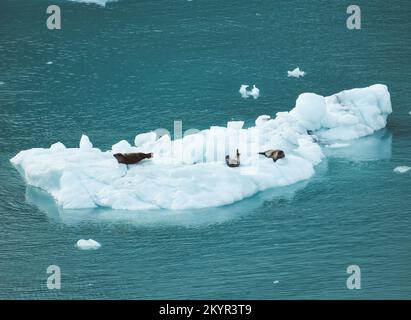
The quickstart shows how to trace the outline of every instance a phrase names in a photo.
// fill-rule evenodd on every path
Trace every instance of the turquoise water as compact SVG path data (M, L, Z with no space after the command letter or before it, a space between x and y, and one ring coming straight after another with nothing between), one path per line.
M54 1L62 10L62 31L49 31L45 25L48 1L2 0L0 4L0 239L0 299L63 298L163 298L326 299L411 298L411 184L410 173L399 175L392 171L397 165L411 165L411 88L408 78L411 71L411 4L407 1L359 1L362 11L362 31L348 31L345 24L347 1L319 1L307 3L300 1L138 1L124 0L101 7L64 1ZM332 150L311 180L281 189L270 190L230 206L181 212L118 212L105 210L83 211L61 211L43 191L28 187L8 160L19 151L35 147L47 147L58 140L69 146L76 146L82 133L86 133L97 147L105 149L121 139L133 140L135 134L158 128L172 129L174 120L182 120L184 129L224 125L229 120L244 120L250 126L257 116L291 109L299 93L309 91L327 95L346 89L366 86L384 82L390 89L394 113L390 116L387 129L365 140L352 151ZM346 267L353 264L360 265L362 273L362 290L346 290ZM48 265L59 265L62 273L62 290L47 290ZM237 91L241 83L256 83L262 92L259 100L241 99ZM97 251L79 251L73 245L81 238L98 240L103 246ZM308 73L301 79L286 78L286 72L298 66Z

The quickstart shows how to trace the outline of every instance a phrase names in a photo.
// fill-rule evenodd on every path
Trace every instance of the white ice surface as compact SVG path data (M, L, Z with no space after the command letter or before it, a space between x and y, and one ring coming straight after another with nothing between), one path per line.
M82 250L95 250L100 248L102 246L98 242L92 239L84 240L86 239L81 239L77 241L76 246L78 248Z
M296 77L294 78L304 77L306 73L304 71L300 70L300 68L298 67L294 69L294 70L286 72L288 73L288 77Z
M242 98L246 98L253 97L254 99L258 99L260 95L260 90L254 84L252 90L248 90L249 85L241 85L239 91L240 94Z
M399 173L405 173L411 170L411 167L407 166L399 166L395 168L394 171L394 172Z
M240 94L242 98L246 99L249 98L247 87L248 89L249 85L241 85L239 91Z
M171 140L169 135L164 135L159 139L151 133L137 135L133 147L125 139L113 145L111 150L102 151L94 147L86 135L82 136L79 148L66 148L60 141L49 148L35 148L19 152L11 161L22 174L27 184L43 189L53 196L59 206L65 209L80 209L102 207L130 210L205 208L230 204L270 188L289 185L310 178L314 173L314 168L324 156L321 146L363 137L385 127L388 114L392 112L389 92L385 85L374 85L366 88L349 90L327 97L306 93L299 96L295 108L288 112L279 112L273 120L267 115L257 117L256 126L244 129L242 121L229 122L226 127L212 126L208 129L185 136L181 139ZM154 158L128 167L118 163L112 154L119 152L141 152L154 152ZM268 149L283 149L287 157L275 162L257 154ZM234 156L237 148L241 154L241 167L230 168L225 165L225 155Z

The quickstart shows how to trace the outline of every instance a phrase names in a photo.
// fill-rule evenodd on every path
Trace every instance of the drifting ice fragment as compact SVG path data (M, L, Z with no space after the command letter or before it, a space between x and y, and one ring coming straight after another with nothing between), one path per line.
M85 250L95 250L100 248L102 246L98 242L92 239L84 240L86 239L81 239L77 241L76 246L78 249Z
M241 85L240 90L239 88L239 93L240 93L242 98L249 98L248 92L247 89L249 86L250 85Z
M395 168L394 171L394 172L399 173L405 173L411 170L411 167L407 166L399 166Z
M304 71L300 70L300 68L298 67L291 71L288 71L288 77L296 77L294 78L304 77L306 73Z
M248 90L246 89L250 86L248 85L241 85L240 89L239 90L240 95L241 93L242 98L249 98L251 95L254 99L258 99L260 94L260 90L254 85L252 90Z

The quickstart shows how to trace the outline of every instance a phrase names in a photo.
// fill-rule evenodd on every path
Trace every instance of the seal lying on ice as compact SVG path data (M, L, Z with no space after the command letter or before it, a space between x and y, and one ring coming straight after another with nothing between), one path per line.
M273 159L274 162L285 157L285 153L281 150L266 150L268 151L258 153L261 155L264 155L265 157Z
M153 157L153 153L117 153L113 155L116 159L117 159L118 163L129 165L130 164L134 164L138 163L142 160L145 159L149 159Z
M227 166L230 167L239 167L240 165L240 154L238 148L236 152L236 157L235 159L231 159L229 155L226 155L226 158L225 158Z

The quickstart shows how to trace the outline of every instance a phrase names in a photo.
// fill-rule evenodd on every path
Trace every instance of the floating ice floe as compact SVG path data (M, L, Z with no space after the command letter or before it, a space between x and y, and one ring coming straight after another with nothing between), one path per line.
M399 166L395 168L394 171L394 172L399 173L405 173L411 170L411 167L407 166Z
M239 90L239 94L240 93L242 98L249 98L248 92L247 89L249 86L250 85L241 85Z
M0 85L4 85L5 83L6 82L0 81Z
M252 90L248 90L249 85L241 85L239 90L239 94L240 92L242 98L246 98L253 97L254 99L258 99L260 94L260 90L254 84Z
M51 61L49 61L45 64L50 65L54 63Z
M255 99L258 99L260 95L260 91L259 88L258 88L254 85L253 84L253 88L249 94L251 96Z
M288 77L296 77L294 78L304 77L306 73L304 71L300 70L300 68L298 67L291 71L288 71Z
M35 148L19 152L11 161L29 185L43 189L50 194L62 209L74 209L104 207L115 209L133 210L206 208L230 204L271 188L289 185L308 179L314 174L315 167L325 157L321 146L349 142L354 146L354 139L370 135L386 126L388 116L392 111L390 95L385 85L375 85L365 88L348 90L326 97L310 93L301 94L296 101L296 105L290 112L278 112L274 118L264 115L257 118L255 126L245 128L242 121L229 122L226 127L216 126L172 140L168 134L159 137L154 133L136 135L134 147L124 140L113 145L111 150L105 151L95 148L86 136L81 137L80 148L68 148L59 142L48 148ZM118 163L112 155L117 152L154 152L154 158L128 167ZM275 162L257 154L268 149L282 149L287 157ZM237 148L241 155L241 167L230 168L225 165L225 155L235 156Z
M98 242L92 239L84 240L86 239L81 239L77 241L76 246L78 248L82 250L95 250L100 248L102 246Z

